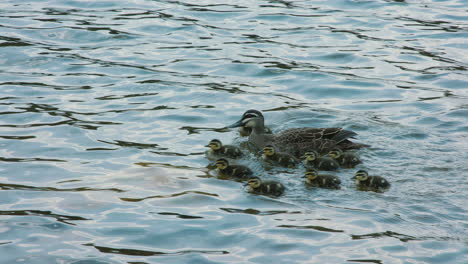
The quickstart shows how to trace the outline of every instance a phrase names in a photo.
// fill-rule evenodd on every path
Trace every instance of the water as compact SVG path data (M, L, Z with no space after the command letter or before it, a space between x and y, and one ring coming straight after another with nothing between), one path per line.
M1 1L0 6L0 257L0 263L398 263L467 263L468 222L467 213L468 138L467 3L462 1L58 1ZM275 131L302 126L327 127L341 126L358 132L357 141L373 146L359 152L370 174L385 176L393 185L386 193L356 191L351 178L355 169L338 171L344 187L338 191L305 188L301 170L263 169L253 156L242 161L262 177L280 180L288 188L284 196L276 198L247 194L239 182L217 179L204 156L205 146L213 137L235 145L243 141L236 132L220 129L237 120L244 111L251 108L262 110L270 127Z

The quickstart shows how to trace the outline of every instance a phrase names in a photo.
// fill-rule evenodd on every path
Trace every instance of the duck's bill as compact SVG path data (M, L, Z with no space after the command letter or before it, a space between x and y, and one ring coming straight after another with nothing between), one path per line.
M242 120L242 119L226 127L229 128L234 128L239 127L243 125Z

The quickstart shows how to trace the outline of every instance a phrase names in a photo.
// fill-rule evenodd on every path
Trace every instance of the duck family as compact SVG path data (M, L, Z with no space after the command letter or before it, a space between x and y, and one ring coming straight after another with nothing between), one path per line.
M333 171L354 168L362 163L357 153L353 151L370 145L350 141L357 135L355 132L338 127L330 128L314 128L310 127L292 128L275 133L265 126L265 118L259 110L250 109L245 112L238 121L226 127L229 128L238 128L241 136L248 136L248 144L252 146L253 154L258 156L260 161L265 165L289 168L295 168L302 165L305 169L305 185L319 188L340 189L341 181L337 176L322 173L318 171ZM211 160L216 160L215 165L219 176L245 182L247 192L264 195L277 196L282 195L286 188L282 183L265 179L257 175L248 167L237 163L239 159L249 156L240 148L233 145L225 145L218 139L213 139L205 146L209 148L205 153L207 158ZM353 177L358 190L383 191L390 187L390 183L384 178L380 176L370 176L367 171L361 169L356 172Z

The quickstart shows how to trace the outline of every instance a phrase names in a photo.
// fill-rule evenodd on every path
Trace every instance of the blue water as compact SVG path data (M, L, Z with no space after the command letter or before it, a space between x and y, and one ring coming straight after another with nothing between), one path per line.
M468 187L468 44L468 3L461 1L118 1L20 1L4 0L0 5L0 263L356 263L468 263ZM387 178L393 187L385 193L357 191L351 178L356 169L343 169L336 173L344 183L341 190L310 189L303 185L303 169L264 169L252 154L239 162L252 168L261 177L280 181L288 188L283 196L275 198L246 193L241 183L217 178L203 154L210 139L217 138L226 143L239 144L245 140L235 131L221 128L238 120L244 111L251 108L263 111L267 125L276 131L294 127L343 127L359 133L355 141L372 145L358 152L364 162L359 168Z

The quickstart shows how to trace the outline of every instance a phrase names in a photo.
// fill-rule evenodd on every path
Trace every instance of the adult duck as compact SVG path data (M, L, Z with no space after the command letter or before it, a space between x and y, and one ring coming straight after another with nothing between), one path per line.
M297 128L292 128L282 131L277 134L267 134L264 123L264 116L260 111L251 109L246 111L238 121L227 128L241 127L250 127L252 131L249 136L249 142L255 146L259 151L268 145L272 145L279 151L291 154L299 159L305 152L314 150L321 154L327 154L331 149L339 148L343 150L352 149L357 149L368 145L351 142L349 139L357 135L355 132L338 128L313 128L309 127Z

